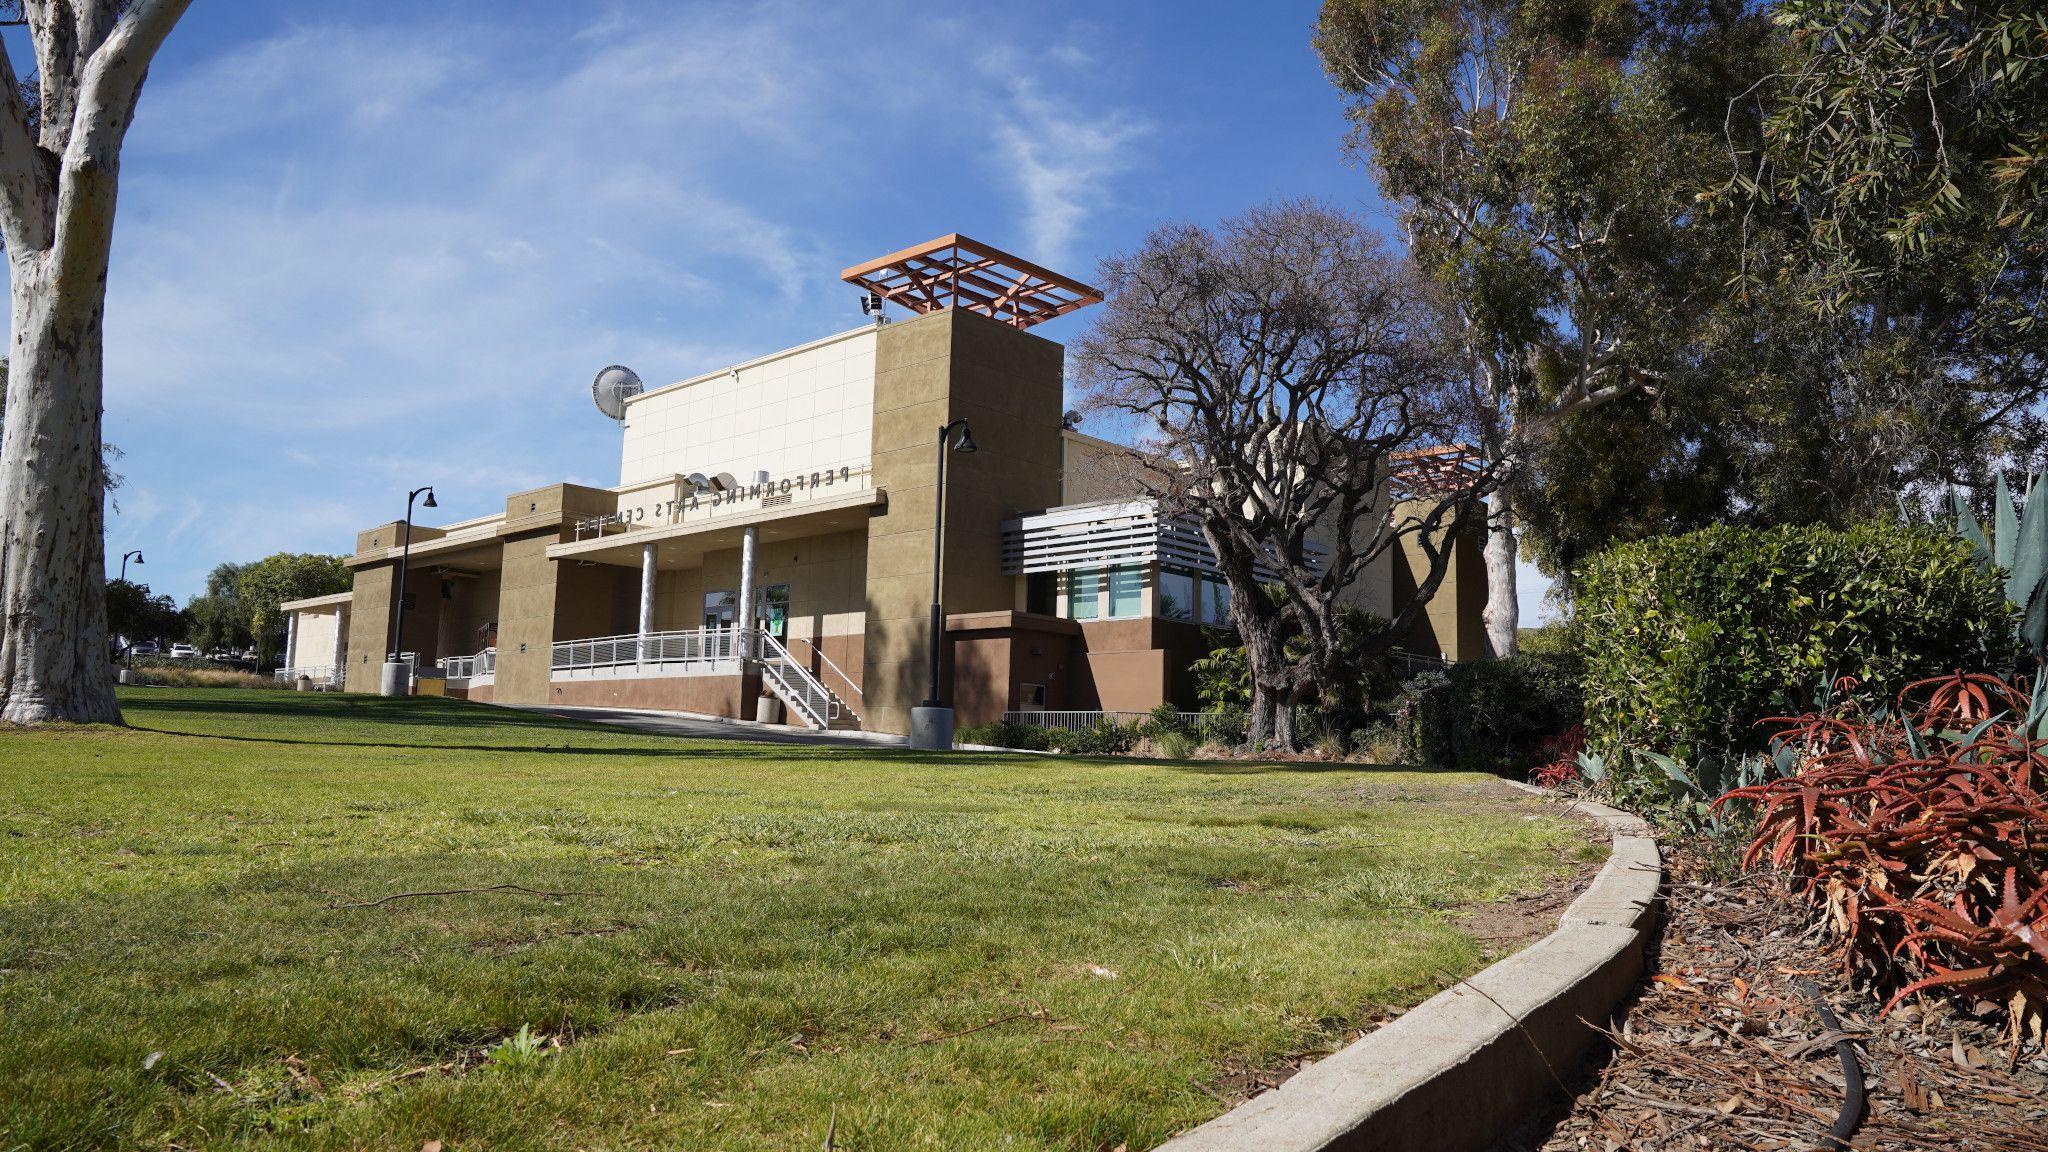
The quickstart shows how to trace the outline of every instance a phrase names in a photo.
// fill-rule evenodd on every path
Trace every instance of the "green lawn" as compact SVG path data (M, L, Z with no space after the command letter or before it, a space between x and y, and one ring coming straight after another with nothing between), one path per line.
M838 1149L1144 1149L1224 1108L1215 1091L1231 1074L1332 1045L1348 1028L1482 966L1480 946L1451 926L1449 909L1543 886L1598 849L1545 808L1480 777L1303 765L1256 767L782 747L641 736L452 701L145 688L123 696L130 728L0 733L0 1150L138 1147L515 1148L819 1149L834 1114ZM422 896L344 908L402 892L504 884L553 893ZM538 1054L492 1049L525 1026L543 1040Z

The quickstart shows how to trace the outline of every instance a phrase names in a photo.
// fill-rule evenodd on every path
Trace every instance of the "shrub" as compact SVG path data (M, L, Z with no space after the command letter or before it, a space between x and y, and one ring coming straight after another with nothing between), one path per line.
M1539 765L1545 744L1583 720L1583 696L1578 677L1580 663L1573 655L1525 654L1502 659L1466 662L1450 666L1445 672L1425 672L1408 681L1396 712L1404 750L1410 761L1431 768L1494 772L1522 777Z
M1146 735L1154 737L1160 737L1170 734L1189 734L1190 730L1189 726L1183 719L1177 706L1169 702L1163 702L1152 709L1150 717L1142 726Z
M1129 752L1140 735L1135 726L1120 725L1106 716L1077 731L1047 730L1051 748L1064 753L1083 755L1121 755Z
M2016 1040L2027 1030L2039 1038L2048 1001L2048 792L2048 749L2036 736L2048 701L1992 677L1958 675L1909 687L1900 699L1899 715L1865 712L1854 702L1792 721L1779 745L1794 774L1731 791L1716 806L1755 806L1759 825L1743 861L1748 866L1763 858L1791 871L1862 963L1899 988L1885 1010L1917 990L1936 988L1994 1000L2008 1007Z
M1185 731L1169 731L1155 737L1157 753L1163 758L1171 760L1187 760L1193 757L1197 748L1196 740Z
M957 731L956 738L958 743L1030 750L1047 750L1051 733L1046 728L1007 721L999 721L987 724L963 727Z
M1761 719L1803 711L1834 679L1845 677L1882 700L1912 681L1960 668L2003 667L2013 656L2013 615L1994 572L1979 567L1969 544L1929 528L1868 524L1842 531L1802 526L1755 530L1725 526L1622 545L1590 560L1579 573L1577 627L1585 665L1585 702L1590 745L1601 753L1644 748L1685 759L1762 749Z

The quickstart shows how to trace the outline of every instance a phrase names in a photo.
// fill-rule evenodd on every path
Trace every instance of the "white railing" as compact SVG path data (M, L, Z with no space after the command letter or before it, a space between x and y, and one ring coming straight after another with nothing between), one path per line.
M450 680L466 680L494 676L497 650L494 646L473 655L446 658L441 662L444 674Z
M753 629L744 638L737 628L704 628L697 630L611 636L558 642L551 647L551 678L570 679L582 674L630 675L630 669L645 669L653 675L684 675L714 672L717 665L749 659L760 661L763 681L812 728L826 728L841 715L841 701L775 639L763 629Z
M279 668L274 674L275 681L286 684L294 684L302 676L310 680L316 685L330 687L338 685L339 681L336 668L332 666L304 666L292 668Z
M822 664L836 674L856 696L864 696L860 686L831 660L821 647L808 638L799 637L795 640L808 646L818 657Z
M1003 722L1073 732L1082 731L1106 720L1125 727L1164 718L1162 713L1133 711L1074 710L1067 711L1026 710L1005 712ZM1211 712L1174 712L1176 724L1187 731L1201 733L1231 718L1231 714Z
M551 671L573 675L579 671L639 665L705 665L742 659L743 653L737 628L706 628L694 630L622 635L558 642L552 644Z
M765 630L756 630L763 681L789 706L797 711L808 727L822 729L839 716L839 700L806 668L792 657L786 648Z

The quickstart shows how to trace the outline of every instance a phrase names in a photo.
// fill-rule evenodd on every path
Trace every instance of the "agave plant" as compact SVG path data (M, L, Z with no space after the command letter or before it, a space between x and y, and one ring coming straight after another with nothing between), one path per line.
M2001 472L1995 483L1992 531L1988 537L1960 491L1950 491L1955 532L1974 546L1981 564L2004 571L2006 598L2020 610L2019 638L2038 659L2048 648L2048 500L2039 499L2043 477L2035 474L2029 481L2023 512L2016 512L2010 488Z

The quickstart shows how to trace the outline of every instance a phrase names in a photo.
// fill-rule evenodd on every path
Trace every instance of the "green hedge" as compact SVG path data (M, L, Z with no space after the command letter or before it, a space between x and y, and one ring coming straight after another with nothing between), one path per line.
M1405 755L1421 766L1522 776L1532 769L1536 746L1581 722L1583 709L1579 662L1575 654L1543 652L1454 664L1443 672L1426 672L1407 682L1396 712Z
M1588 743L1599 752L1644 748L1685 759L1718 752L1757 750L1763 746L1762 719L1809 710L1829 683L1848 675L1868 699L1886 699L1910 681L1953 671L2004 667L2014 656L2014 616L1995 572L1980 567L1969 544L1952 535L1922 527L1868 524L1845 530L1790 526L1759 530L1724 526L1626 544L1595 557L1580 570L1576 595L1579 642L1584 657Z

